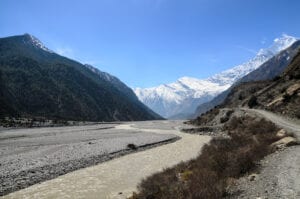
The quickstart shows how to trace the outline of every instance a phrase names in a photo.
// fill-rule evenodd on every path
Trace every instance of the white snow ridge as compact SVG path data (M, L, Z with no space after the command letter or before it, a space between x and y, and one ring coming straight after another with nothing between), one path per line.
M193 114L198 105L209 101L222 92L229 88L233 83L254 70L281 51L293 44L297 39L294 37L283 34L282 37L275 39L273 45L268 48L260 50L254 58L244 63L222 72L206 79L198 79L190 77L182 77L173 83L160 85L156 87L148 88L136 88L134 91L140 100L150 108L165 118L184 118L188 115Z
M30 43L36 47L48 52L53 53L53 51L52 51L45 46L39 39L32 35L26 33L25 35L29 37L30 39Z

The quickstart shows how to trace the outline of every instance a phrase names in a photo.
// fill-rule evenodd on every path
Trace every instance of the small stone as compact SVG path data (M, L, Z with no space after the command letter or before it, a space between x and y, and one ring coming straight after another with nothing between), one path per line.
M256 174L252 174L248 176L248 179L251 181L253 181L257 179L258 177L258 175Z
M122 195L124 193L120 192L119 191L119 195Z

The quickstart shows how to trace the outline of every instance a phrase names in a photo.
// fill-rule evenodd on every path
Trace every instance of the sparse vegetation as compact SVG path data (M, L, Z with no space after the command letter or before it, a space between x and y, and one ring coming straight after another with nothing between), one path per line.
M286 93L283 95L283 102L287 103L288 102L291 100L292 96Z
M275 76L273 79L273 81L277 81L282 77L278 76Z
M89 123L91 124L91 122L79 121L71 121L55 119L53 120L47 119L40 117L27 118L19 117L21 118L9 117L5 117L1 119L0 120L0 127L11 128L25 128L44 127L64 126L66 126L83 125Z
M276 136L277 128L274 124L263 119L257 119L250 117L244 117L240 118L234 117L223 127L232 138L213 138L209 145L204 146L201 153L197 158L186 163L182 163L172 168L167 169L148 178L143 180L138 187L139 193L135 193L131 198L140 199L144 198L151 199L163 199L176 198L180 199L193 198L221 198L227 194L227 187L237 178L245 174L255 168L255 163L266 155L271 152L270 144L279 139Z
M253 108L253 107L258 105L257 101L257 97L255 96L251 96L251 97L248 102L248 106L249 108Z
M195 120L190 121L191 124L198 125L205 125L212 120L213 120L214 117L219 114L219 108L214 108L210 110L205 114L203 114L195 119Z
M234 111L232 110L230 110L226 112L225 116L221 117L220 119L220 123L224 123L228 121L230 118L230 117Z
M128 148L132 150L136 150L138 147L134 144L131 143L127 145L127 149Z

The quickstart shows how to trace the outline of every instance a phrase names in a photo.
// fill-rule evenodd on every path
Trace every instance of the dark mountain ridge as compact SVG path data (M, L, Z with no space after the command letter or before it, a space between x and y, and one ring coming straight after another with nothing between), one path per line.
M133 91L118 79L108 74L57 54L47 49L38 39L28 34L24 35L9 37L0 39L0 84L1 88L0 97L0 111L2 116L27 117L43 117L52 119L98 121L133 120L144 120L163 119L152 111L138 100Z

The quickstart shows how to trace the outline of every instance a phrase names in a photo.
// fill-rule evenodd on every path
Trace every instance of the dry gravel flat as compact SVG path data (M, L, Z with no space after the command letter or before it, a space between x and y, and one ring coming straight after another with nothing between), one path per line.
M140 132L144 134L164 136L179 136L182 138L175 142L124 156L90 167L78 170L48 181L43 182L10 194L3 197L5 198L36 198L40 199L47 198L105 198L125 198L135 190L138 183L144 178L165 168L170 167L182 161L186 161L197 156L203 145L209 142L210 136L203 136L181 133L177 127L183 123L173 121L151 121L145 122L130 123L116 126L115 130L120 132L124 131L129 132Z
M115 128L117 124L98 124L96 125L66 127L37 128L25 129L2 129L0 132L0 196L29 186L47 180L52 179L56 177L78 169L94 165L121 155L127 154L133 151L126 146L131 143L142 148L146 145L159 143L174 140L176 136L168 133L160 134L153 132L147 132L136 130Z

